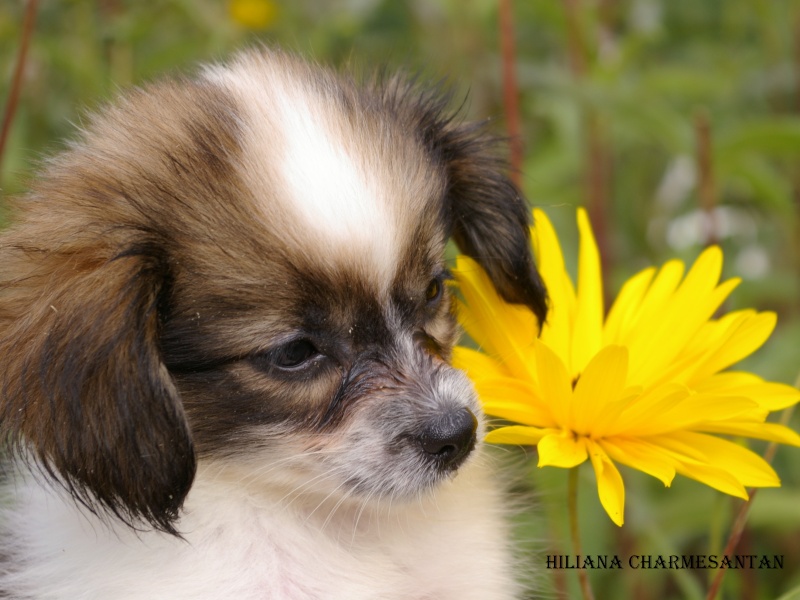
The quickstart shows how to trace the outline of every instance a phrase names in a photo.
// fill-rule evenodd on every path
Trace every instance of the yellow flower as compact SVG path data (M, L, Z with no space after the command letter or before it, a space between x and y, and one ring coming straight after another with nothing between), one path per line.
M275 3L271 0L229 0L228 6L230 15L233 21L246 28L251 29L264 29L270 26L277 18L278 9Z
M493 429L486 437L490 443L538 445L539 466L574 467L589 459L595 471L600 502L617 526L623 523L624 485L616 463L638 469L670 485L676 473L690 477L723 492L747 499L746 487L780 486L778 476L763 459L742 445L716 436L720 434L768 440L800 446L800 437L789 428L765 421L768 413L798 403L800 392L791 386L766 381L748 372L722 371L755 351L767 340L776 323L775 313L739 310L714 319L715 312L740 281L736 278L719 283L723 255L717 246L704 250L684 278L684 263L672 259L660 269L648 268L627 281L606 316L604 312L600 260L586 212L578 209L580 241L576 287L569 277L555 231L543 211L534 211L533 245L540 271L550 293L551 311L541 333L530 310L502 302L478 264L466 257L458 257L454 273L465 302L459 305L459 318L469 334L485 353L458 346L453 361L472 377L487 414L520 424Z

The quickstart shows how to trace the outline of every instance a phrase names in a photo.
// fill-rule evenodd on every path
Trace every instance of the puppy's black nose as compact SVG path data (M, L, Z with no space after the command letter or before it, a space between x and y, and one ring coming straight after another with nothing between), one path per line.
M425 426L418 438L422 449L433 459L437 460L442 467L453 468L457 467L475 446L478 421L474 414L467 408L458 408L441 413L431 418Z

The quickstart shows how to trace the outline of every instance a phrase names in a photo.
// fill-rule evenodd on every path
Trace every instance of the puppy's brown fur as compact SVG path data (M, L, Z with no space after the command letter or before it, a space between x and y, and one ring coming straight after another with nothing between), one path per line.
M526 204L504 173L492 139L481 127L461 123L446 110L447 98L402 79L376 79L360 83L275 52L252 52L237 59L241 69L278 73L324 110L318 116L342 147L351 149L358 172L375 179L398 206L399 264L388 283L377 286L368 260L348 245L327 248L287 209L285 185L280 184L281 123L258 125L276 133L253 150L253 106L216 74L153 85L134 91L93 119L70 149L50 162L29 194L16 203L13 224L0 239L0 432L15 453L33 460L87 506L172 533L200 460L244 455L253 444L268 448L275 439L288 435L323 436L337 431L365 396L429 394L438 388L455 335L447 290L432 304L425 299L441 282L441 261L448 236L485 268L502 296L545 315L545 296L530 255ZM276 372L274 352L297 331L309 332L323 359L314 374ZM425 351L405 348L406 338Z

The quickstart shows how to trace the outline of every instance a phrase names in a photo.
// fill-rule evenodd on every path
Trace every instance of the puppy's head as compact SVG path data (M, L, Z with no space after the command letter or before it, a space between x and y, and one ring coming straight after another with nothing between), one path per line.
M545 295L530 255L525 202L504 174L489 139L479 128L454 121L441 96L399 79L357 83L293 58L267 51L243 54L230 64L206 69L198 79L164 83L136 91L95 118L73 146L50 164L34 189L20 204L17 221L0 239L0 353L3 357L0 426L14 449L29 455L87 506L106 510L132 525L139 520L171 533L194 475L196 459L239 465L273 482L311 481L308 490L367 496L413 497L456 471L480 437L480 413L471 385L447 363L456 332L443 257L449 237L482 265L506 300L527 305L544 318Z

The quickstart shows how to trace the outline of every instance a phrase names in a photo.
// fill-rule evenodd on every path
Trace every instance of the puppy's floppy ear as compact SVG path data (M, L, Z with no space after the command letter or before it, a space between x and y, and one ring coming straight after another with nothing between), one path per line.
M414 78L407 80L395 78L390 80L385 93L390 111L395 114L408 115L422 142L445 171L446 187L443 209L453 237L460 249L483 267L501 296L508 302L527 305L543 323L547 312L547 293L534 263L530 242L531 211L521 193L507 175L507 165L497 152L501 141L488 133L483 123L463 123L448 108L453 96L442 87L421 91Z
M451 213L452 235L462 252L474 259L484 268L499 293L506 301L527 305L537 316L541 324L545 320L547 311L547 296L545 287L534 264L530 243L529 227L531 220L531 211L521 193L506 174L506 163L496 155L498 140L485 133L481 125L455 123L451 121L444 125L436 142L447 172L448 186L446 197L447 207Z
M122 250L92 250L72 239L72 248L47 251L5 244L0 250L0 257L17 277L0 285L0 354L3 358L3 378L0 390L0 429L7 435L13 449L23 456L33 455L44 471L65 486L75 498L94 511L108 511L133 527L142 522L176 535L174 523L195 474L195 455L178 394L160 357L158 348L159 306L169 289L168 269L155 243L125 243Z

